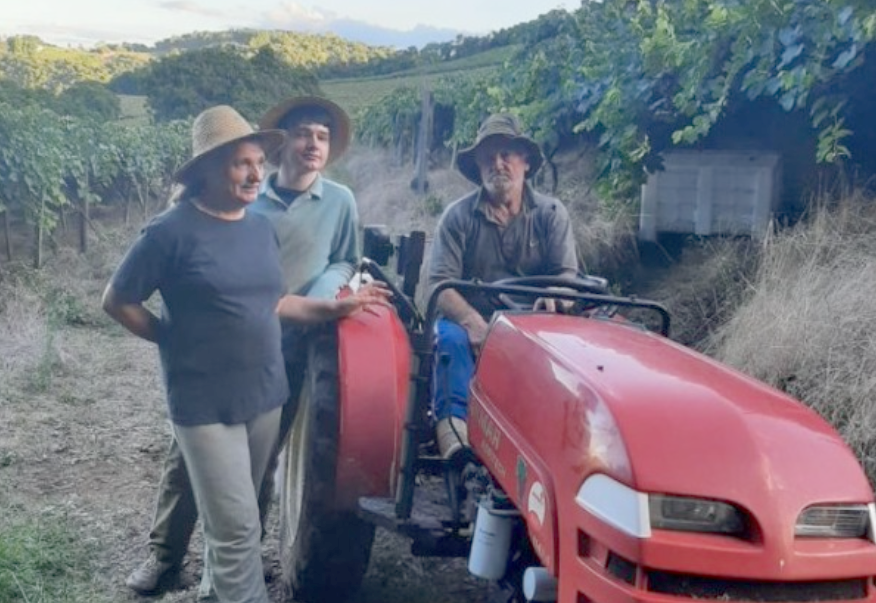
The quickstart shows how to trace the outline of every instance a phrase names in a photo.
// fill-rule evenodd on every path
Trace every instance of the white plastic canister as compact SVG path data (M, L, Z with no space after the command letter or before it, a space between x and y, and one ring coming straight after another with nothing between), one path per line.
M491 498L485 498L479 502L468 566L470 573L481 578L492 580L498 580L504 576L509 556L512 532L517 512L512 509L496 509Z

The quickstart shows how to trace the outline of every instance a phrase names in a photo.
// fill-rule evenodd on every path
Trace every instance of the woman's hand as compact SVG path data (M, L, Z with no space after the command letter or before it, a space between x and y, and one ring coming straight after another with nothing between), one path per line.
M348 316L356 312L361 309L368 310L370 306L377 305L387 307L391 307L390 300L392 296L392 292L382 283L378 281L373 281L359 287L356 292L337 299L338 309L338 317Z
M286 295L279 300L276 310L281 319L288 320L302 324L314 324L340 318L374 305L390 306L389 299L393 293L384 285L376 281L362 286L355 292L333 300L315 299L297 295Z

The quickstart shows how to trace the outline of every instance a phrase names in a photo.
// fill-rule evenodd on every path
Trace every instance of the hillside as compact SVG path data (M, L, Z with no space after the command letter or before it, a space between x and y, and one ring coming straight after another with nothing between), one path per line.
M483 79L497 73L508 59L518 50L520 46L512 45L487 50L462 58L432 63L419 68L408 68L385 75L352 78L348 77L326 79L319 82L320 87L327 97L335 101L351 114L355 115L387 97L394 91L400 88L418 88L422 85L431 86L443 78L455 76L464 76L471 79Z

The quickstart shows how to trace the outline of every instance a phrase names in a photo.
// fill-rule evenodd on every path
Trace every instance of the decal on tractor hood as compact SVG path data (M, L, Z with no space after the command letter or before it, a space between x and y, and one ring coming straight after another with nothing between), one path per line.
M522 457L518 456L516 471L517 483L517 499L518 505L521 504L524 498L526 481L528 472L526 462Z
M544 525L545 514L546 510L546 497L543 485L539 481L535 481L532 485L529 492L527 506L527 510L537 518L540 526Z

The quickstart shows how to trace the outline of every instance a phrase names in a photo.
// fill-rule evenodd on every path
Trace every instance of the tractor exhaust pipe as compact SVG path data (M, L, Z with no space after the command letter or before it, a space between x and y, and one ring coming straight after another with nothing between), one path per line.
M557 599L557 580L545 567L528 567L523 574L523 593L527 601L542 603L554 603Z

